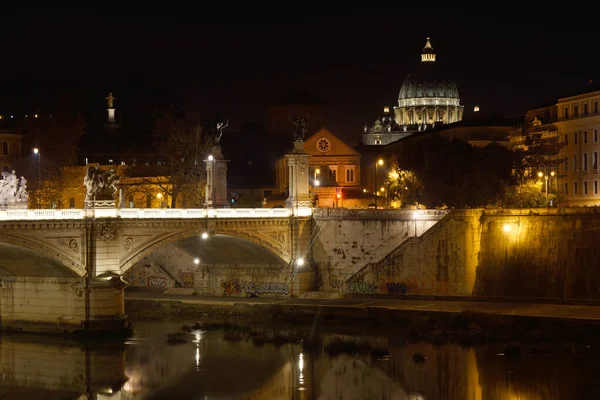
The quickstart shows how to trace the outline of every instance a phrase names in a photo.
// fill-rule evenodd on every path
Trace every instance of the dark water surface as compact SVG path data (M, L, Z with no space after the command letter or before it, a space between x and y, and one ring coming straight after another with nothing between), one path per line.
M382 330L359 335L334 333L320 334L313 329L314 346L298 341L285 330L262 329L262 337L239 330L182 331L181 327L196 320L166 319L152 321L134 319L135 335L128 341L100 341L83 343L40 336L18 335L2 335L0 343L1 373L0 399L208 399L251 399L380 400L422 399L507 400L600 399L600 353L586 346L554 345L513 345L499 344L470 347L409 343ZM290 340L272 342L280 334Z

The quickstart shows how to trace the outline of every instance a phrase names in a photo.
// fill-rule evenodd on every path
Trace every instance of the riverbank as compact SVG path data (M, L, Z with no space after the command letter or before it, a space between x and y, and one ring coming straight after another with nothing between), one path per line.
M518 341L524 343L575 343L600 349L600 307L585 305L510 303L384 299L294 299L268 298L214 297L131 291L126 296L126 313L139 318L178 317L194 318L207 329L219 329L238 330L248 326L268 326L306 332L334 330L356 333L380 329L408 340L423 340L433 343L454 343L467 344Z

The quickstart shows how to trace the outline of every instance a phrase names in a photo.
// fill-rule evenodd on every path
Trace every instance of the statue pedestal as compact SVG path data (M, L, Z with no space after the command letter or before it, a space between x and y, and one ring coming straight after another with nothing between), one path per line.
M8 210L15 209L27 209L28 207L28 206L27 202L15 202L13 203L8 203L6 207Z
M225 160L222 154L220 146L214 146L211 150L211 157L205 160L207 177L206 193L205 194L207 207L222 208L226 208L230 207L227 196L227 164L228 160Z
M100 200L96 199L98 200L85 200L84 203L84 209L106 209L115 208L116 206L116 201L113 199Z
M309 192L309 161L310 155L304 151L304 142L301 140L295 140L292 152L286 154L289 182L289 196L286 202L286 208L307 207L312 207L312 201Z
M113 108L109 108L107 109L108 115L108 122L110 123L114 123L116 122L115 117L115 109Z

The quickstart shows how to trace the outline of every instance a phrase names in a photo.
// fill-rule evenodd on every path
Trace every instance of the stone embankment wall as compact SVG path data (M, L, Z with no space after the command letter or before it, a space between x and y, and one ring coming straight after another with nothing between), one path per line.
M546 298L600 299L600 210L596 208L563 208L559 209L544 209L454 210L434 227L419 237L408 240L393 251L383 260L368 265L345 282L347 289L360 288L361 292L402 295L479 296Z
M349 288L345 282L369 263L378 262L407 240L422 235L446 215L448 211L444 210L356 210L336 208L332 209L314 209L314 228L309 248L315 272L315 289L322 291L349 292L363 292L364 287L360 283Z
M0 328L6 330L24 331L59 332L70 332L84 329L87 321L90 329L121 329L125 326L126 317L124 309L124 297L122 287L113 285L110 281L100 280L91 282L87 289L84 282L81 278L32 277L5 277L0 280Z

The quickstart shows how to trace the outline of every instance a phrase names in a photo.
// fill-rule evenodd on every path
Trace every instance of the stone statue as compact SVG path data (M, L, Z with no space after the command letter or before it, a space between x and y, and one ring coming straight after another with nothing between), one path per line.
M110 92L108 97L105 98L107 101L108 108L112 109L113 107L115 98L114 97L112 94L112 92Z
M216 123L216 134L214 138L214 144L219 147L220 140L223 134L223 130L228 126L229 120L228 118L226 122L222 122L220 121Z
M28 199L28 194L26 190L26 188L27 180L23 177L25 176L21 176L18 188L15 195L16 201L17 202L24 202L26 203Z
M13 206L25 208L27 207L28 194L26 190L26 179L22 176L20 182L14 170L12 172L4 171L2 172L0 182L0 208L5 208L8 206Z
M104 171L97 167L90 166L84 179L84 186L86 186L86 196L85 201L102 200L113 200L118 191L118 184L121 178L116 175L116 171L112 169Z
M307 131L306 125L307 119L301 117L295 116L293 116L292 119L293 122L296 127L294 134L295 139L296 141L300 141L304 140L304 137Z

